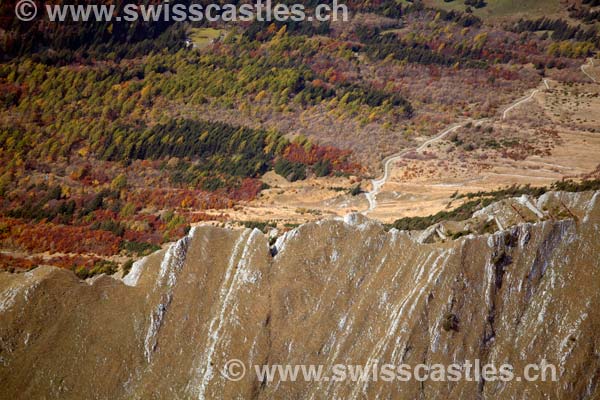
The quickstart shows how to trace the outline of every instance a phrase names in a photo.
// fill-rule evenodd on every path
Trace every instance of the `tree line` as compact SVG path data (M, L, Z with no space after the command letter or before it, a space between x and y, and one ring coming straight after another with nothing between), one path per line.
M593 27L587 29L581 26L573 25L562 19L554 19L543 17L535 20L528 20L522 19L518 21L512 29L515 32L525 32L548 31L552 32L550 36L551 39L557 41L571 40L584 41L589 41L594 42L597 47L600 43L600 38L597 29Z

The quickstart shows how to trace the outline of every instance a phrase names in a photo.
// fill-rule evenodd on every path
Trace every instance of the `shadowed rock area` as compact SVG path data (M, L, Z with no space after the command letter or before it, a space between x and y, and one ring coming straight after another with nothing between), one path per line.
M83 282L69 271L45 267L21 274L0 273L0 385L4 398L107 398L128 399L167 398L360 399L365 398L478 399L590 399L599 398L600 348L600 192L550 193L539 199L510 199L478 211L470 223L489 221L498 225L498 232L482 235L468 234L454 241L445 237L444 224L423 232L385 231L382 225L358 215L304 225L280 237L272 251L265 236L257 230L230 230L201 226L167 249L137 262L123 281L105 276ZM324 364L326 372L333 364L445 364L478 359L483 363L513 364L517 375L526 365L546 360L558 368L558 382L491 381L427 382L333 382L259 382L251 369L240 382L228 382L220 372L229 359L240 359L246 364Z

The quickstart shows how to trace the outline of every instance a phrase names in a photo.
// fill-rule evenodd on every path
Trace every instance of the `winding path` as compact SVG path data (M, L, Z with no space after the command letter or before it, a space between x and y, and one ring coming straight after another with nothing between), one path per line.
M409 153L414 151L419 152L421 151L431 144L441 140L449 134L463 127L470 122L476 124L480 124L489 119L481 119L479 120L467 120L463 122L455 124L443 131L433 138L428 140L418 147L406 149L398 153L387 158L384 162L384 174L380 179L372 180L372 189L365 194L369 204L369 208L362 213L366 215L376 209L377 205L377 200L376 198L384 184L388 181L392 164L403 158ZM535 95L539 93L540 89L535 89L530 95L525 98L519 100L504 110L502 118L506 119L510 111L524 103L533 99ZM544 78L543 84L549 89L548 81Z
M501 118L505 120L508 116L508 113L514 109L522 104L527 102L533 99L536 94L540 92L540 90L536 89L528 96L518 101L509 107L503 112L503 117ZM544 83L547 87L548 85L545 79Z
M467 122L455 125L445 130L435 137L427 141L417 148L412 148L406 149L401 152L387 158L384 162L384 174L382 178L376 180L372 180L372 190L365 194L369 204L369 208L362 214L366 215L375 209L377 205L376 197L379 193L382 187L387 181L389 178L391 165L401 159L409 153L415 151L421 151L429 145L441 139L465 125Z
M362 213L366 215L377 208L377 196L384 184L388 181L392 164L403 158L409 153L415 151L421 151L431 144L442 139L449 134L459 129L469 123L480 124L488 119L475 120L477 121L469 120L455 124L450 127L431 139L416 148L409 148L387 158L384 162L384 173L382 178L376 180L372 180L372 189L366 195L369 205L368 209ZM540 89L534 89L530 95L517 101L506 109L504 111L502 115L502 119L506 119L511 111L517 107L533 99L540 91ZM589 58L587 63L581 66L581 71L595 83L599 82L585 70L589 63L594 68L594 58ZM548 91L551 89L547 79L543 79L543 83Z
M596 79L586 71L587 64L585 64L581 66L581 71L595 83L598 83ZM588 59L588 61L591 65L591 67L594 67L594 60L595 59L592 58Z

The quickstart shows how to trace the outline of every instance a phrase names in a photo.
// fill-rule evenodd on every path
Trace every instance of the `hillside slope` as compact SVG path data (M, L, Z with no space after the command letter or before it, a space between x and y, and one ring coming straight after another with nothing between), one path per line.
M202 225L168 249L137 262L123 282L106 276L82 282L69 271L45 267L21 274L0 273L0 384L5 395L14 398L360 398L558 398L594 399L600 395L598 383L600 336L599 247L600 193L549 193L538 199L514 199L491 205L474 216L514 227L483 236L472 235L430 244L426 234L384 230L380 224L356 215L304 225L280 238L271 252L266 238L257 230L227 230ZM227 382L220 372L228 359L239 359L248 364L360 364L370 366L374 363L445 364L477 359L498 365L509 361L518 370L528 363L538 363L544 358L558 367L558 382L399 382L260 382L250 374L238 382ZM451 315L454 322L449 330L444 323Z
M476 7L471 7L472 11L479 17L492 20L505 19L515 19L519 17L544 16L561 16L566 13L566 5L564 1L556 0L489 0L485 2L485 6L480 8ZM463 11L469 6L463 1L424 0L426 5L448 10Z

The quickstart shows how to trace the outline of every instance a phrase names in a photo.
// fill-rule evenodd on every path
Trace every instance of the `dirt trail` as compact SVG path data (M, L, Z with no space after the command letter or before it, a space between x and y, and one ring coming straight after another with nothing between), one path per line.
M595 83L598 83L596 79L586 71L586 66L587 68L588 64L585 64L581 66L581 71ZM591 67L594 67L594 60L595 59L592 58L588 59L589 64L591 64Z
M402 158L407 154L413 151L421 151L429 145L443 138L450 133L464 126L464 123L462 123L451 127L440 133L440 134L424 143L417 148L410 148L388 158L384 163L384 174L382 178L376 180L372 180L372 190L365 194L369 203L369 208L363 214L367 215L367 214L375 209L377 205L376 198L382 186L386 183L389 178L390 171L392 164Z
M372 180L372 189L366 195L369 204L368 209L363 212L365 216L377 208L377 196L385 184L389 179L391 168L394 163L403 158L409 153L415 151L421 151L431 144L442 139L449 134L459 129L469 123L480 124L488 119L483 119L474 121L470 120L455 124L443 131L438 135L416 148L409 148L387 158L384 162L384 174L380 179ZM531 101L539 93L543 90L551 90L548 79L542 79L544 89L535 89L526 97L518 100L503 111L501 119L505 120L511 111L525 103ZM595 83L598 81L586 71L586 67L590 66L594 68L594 59L590 58L587 63L581 66L581 71Z
M518 101L506 109L503 113L503 118L501 119L506 119L508 116L509 112L523 104L532 100L536 94L537 94L541 91L538 89L536 89L528 96ZM545 86L547 84L544 79Z
M366 195L369 205L368 209L363 212L365 216L376 209L377 205L377 200L376 198L384 184L388 181L392 165L399 160L403 158L409 153L414 151L419 152L423 150L429 145L442 139L451 133L463 127L468 123L481 124L489 119L482 119L478 120L467 120L463 122L455 124L443 131L432 139L430 139L418 147L406 149L398 153L387 158L384 162L384 173L381 179L372 180L372 188ZM533 99L540 91L540 89L535 89L530 95L525 98L519 100L504 110L502 118L506 120L508 113L517 107ZM549 89L549 84L545 78L543 82L546 88Z

